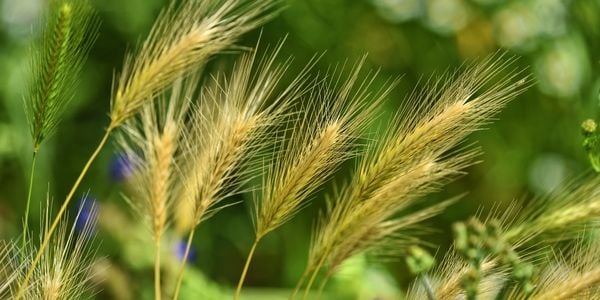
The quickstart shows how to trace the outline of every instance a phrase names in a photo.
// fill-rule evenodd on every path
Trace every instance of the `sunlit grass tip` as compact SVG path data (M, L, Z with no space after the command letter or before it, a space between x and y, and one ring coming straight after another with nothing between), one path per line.
M114 96L111 103L111 127L116 127L123 121L130 116L145 102L150 100L180 77L196 71L213 55L229 48L234 41L242 34L258 26L268 20L277 10L276 6L278 0L255 1L237 0L207 1L192 0L181 3L173 1L159 16L145 41L135 53L127 56L121 74L115 79Z

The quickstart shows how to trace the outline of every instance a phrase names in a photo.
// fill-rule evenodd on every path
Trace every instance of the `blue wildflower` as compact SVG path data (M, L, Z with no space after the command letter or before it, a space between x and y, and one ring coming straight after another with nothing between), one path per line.
M120 153L115 155L111 160L109 170L111 179L117 182L121 182L131 176L135 168L134 167L135 165L133 157L131 155Z
M76 206L77 208L76 214L76 218L74 222L75 231L80 234L86 236L94 233L98 214L97 213L98 209L97 205L98 201L94 198L89 196L84 196L79 199Z
M173 248L173 252L176 257L180 262L184 260L184 257L186 249L187 244L187 240L178 240L175 244ZM187 259L187 262L191 262L195 261L196 257L196 251L192 245L190 248Z

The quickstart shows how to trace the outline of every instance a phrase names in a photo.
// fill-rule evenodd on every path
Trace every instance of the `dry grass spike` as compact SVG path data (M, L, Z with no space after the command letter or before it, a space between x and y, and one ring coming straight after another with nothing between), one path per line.
M401 243L408 236L392 234L403 228L404 224L413 224L434 214L419 215L418 219L411 215L397 218L393 217L413 205L423 196L439 188L443 183L460 174L464 168L472 163L477 150L455 149L468 134L478 129L511 99L522 91L526 85L524 80L515 80L519 74L511 73L502 77L497 84L483 91L484 86L500 72L505 72L512 63L511 59L505 60L501 57L492 57L472 66L451 81L435 81L422 93L414 93L409 97L406 105L396 118L395 124L383 137L381 145L373 146L360 163L356 174L350 183L345 185L338 194L334 196L332 204L319 224L311 248L308 265L299 286L306 275L312 274L305 292L305 298L319 270L324 266L333 269L346 259L365 250L377 250L391 243ZM403 249L396 247L395 253Z
M276 0L257 1L235 0L203 1L199 0L189 0L180 4L173 0L169 7L162 12L155 23L149 35L135 56L127 56L125 63L118 80L111 110L111 127L115 127L134 113L145 102L153 98L164 89L168 87L178 78L189 74L195 71L207 61L211 56L228 48L242 34L260 25L270 18L275 11Z

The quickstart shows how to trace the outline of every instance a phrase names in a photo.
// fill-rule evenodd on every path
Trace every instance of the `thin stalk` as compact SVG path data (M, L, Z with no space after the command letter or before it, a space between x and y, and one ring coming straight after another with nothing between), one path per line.
M161 292L161 243L160 238L156 238L155 251L154 272L155 300L160 300L162 295Z
M191 247L191 243L195 232L196 227L194 226L190 232L187 239L187 243L182 262L177 278L173 299L174 300L178 299L178 297L183 278L186 263L189 253Z
M326 285L328 281L331 277L331 273L329 271L328 273L325 277L320 284L317 295L315 298L317 300L319 300L322 295L324 288Z
M302 299L305 300L307 299L309 291L313 284L321 268L325 261L327 256L325 255L323 255L323 256L319 262L318 263L310 278L308 283L305 289Z
M419 280L421 283L423 287L426 292L428 300L436 300L435 292L434 291L431 284L428 276L426 275L422 275Z
M29 182L28 193L25 212L24 219L23 231L22 236L22 253L26 252L25 251L26 239L28 231L28 223L30 208L31 199L32 195L32 190L35 172L37 153L37 148L33 151L33 155L31 169L29 178Z
M257 246L260 240L260 238L256 238L248 254L243 271L238 282L237 288L233 300L238 300L241 292L242 287L246 277L248 269Z
M64 201L58 213L54 219L49 229L46 233L38 251L24 279L19 288L17 295L15 299L18 300L22 298L29 281L47 246L63 215L65 214L69 204L84 177L102 149L106 143L114 127L113 126L109 126L106 131L99 144L90 157L80 173L78 177Z
M296 299L295 298L296 296L306 278L309 274L309 270L307 268L297 283L289 299L290 300Z
M509 288L509 285L505 283L504 283L502 287L498 293L495 297L495 300L502 300L506 299Z

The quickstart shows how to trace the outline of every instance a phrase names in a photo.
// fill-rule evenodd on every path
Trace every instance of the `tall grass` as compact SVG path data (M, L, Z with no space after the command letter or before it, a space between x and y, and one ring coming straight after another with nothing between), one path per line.
M142 107L140 114L126 122L119 136L119 143L126 157L132 161L134 172L131 184L134 194L129 200L132 205L149 224L155 244L155 298L160 299L162 294L161 289L160 269L161 265L161 242L163 234L166 229L171 208L174 202L178 188L176 182L180 178L178 161L182 155L181 142L185 128L185 117L189 109L192 95L196 84L193 79L185 82L179 81L173 84L169 98L163 97Z
M42 23L41 36L31 47L29 91L25 99L26 114L30 126L33 148L32 162L22 235L22 247L24 247L28 232L28 221L37 156L43 142L54 133L67 106L74 96L77 79L93 43L98 33L98 19L90 5L86 0L62 0L50 2Z
M599 215L592 209L600 199L598 195L598 176L592 176L558 190L550 197L534 199L525 207L516 203L500 214L494 212L481 223L487 224L495 220L500 224L501 231L498 240L483 243L502 243L516 255L520 256L522 261L533 266L532 291L526 292L514 281L515 271L523 267L522 263L516 266L509 264L505 253L499 252L485 254L476 273L479 280L478 296L487 292L497 294L496 299L570 299L577 295L593 298L596 292L583 296L587 292L597 285L593 272L598 265L594 258L598 252L595 242L582 238L583 234L596 228ZM444 259L440 267L429 276L433 278L433 288L437 299L453 299L464 296L464 282L470 271L469 263L451 250ZM410 294L412 299L420 299L423 295L421 288L417 285ZM482 285L489 280L502 276L504 280L494 280L495 284L484 289ZM476 246L470 251L479 251Z
M33 159L21 246L13 241L0 242L0 296L21 299L80 299L89 291L93 249L89 240L94 225L86 221L83 228L67 227L65 214L86 173L114 132L121 152L133 164L125 198L147 225L154 253L153 264L154 297L178 299L196 230L206 219L233 204L226 201L230 196L254 190L252 217L254 236L233 297L238 300L261 240L293 219L346 161L357 159L353 177L335 185L316 221L305 268L289 298L295 299L304 287L303 299L309 298L313 285L321 279L317 299L331 277L352 257L367 253L379 259L424 256L420 234L424 221L441 213L461 197L430 204L422 199L464 173L475 161L480 149L465 144L466 137L489 124L495 115L530 85L529 78L516 68L515 59L499 53L427 81L404 100L401 108L377 136L368 131L398 81L389 80L376 90L381 77L377 71L368 71L366 57L352 66L340 65L316 76L317 55L293 74L292 59L280 59L283 42L273 47L257 46L253 49L233 46L240 35L266 22L279 10L278 0L173 1L160 13L149 34L136 51L127 55L120 73L115 77L109 115L110 119L100 143L88 159L54 217L51 213L49 197L38 247L27 231L36 155L41 145L57 128L98 29L96 16L85 0L60 0L49 3L41 40L33 52L30 90L25 99L33 143ZM598 245L582 238L584 230L595 229L600 213L600 198L598 176L573 185L546 199L537 199L524 209L516 205L503 214L479 215L455 225L455 243L435 270L428 272L432 259L414 275L419 276L407 292L408 299L540 299L597 298L600 269L597 262ZM181 215L192 221L176 230L187 238L183 257L171 281L164 279L164 242ZM212 56L231 48L242 52L228 70L204 75L203 67ZM576 245L576 250L563 250L563 245ZM258 187L250 184L258 178L262 180Z
M255 239L248 256L237 287L235 298L238 298L255 249L264 236L291 219L302 207L304 202L337 168L341 163L353 156L352 144L358 137L382 100L388 94L389 88L374 94L369 93L370 85L376 76L368 76L361 80L359 78L364 59L350 71L349 79L344 83L341 78L343 71L331 74L331 84L325 88L310 92L306 96L304 111L295 123L288 141L282 144L276 152L276 157L266 172L260 199L255 201Z
M268 17L274 1L262 1L253 4L239 0L232 0L213 3L191 0L178 7L175 1L160 14L147 38L135 55L127 56L123 69L115 88L115 93L111 102L110 122L100 142L83 168L65 199L56 217L50 226L47 237L43 240L37 253L17 295L17 299L21 298L32 274L59 223L84 176L108 140L111 133L148 101L182 76L187 76L205 63L210 56L225 49L241 34L264 22Z
M257 165L247 163L250 158L256 158L271 143L268 129L273 128L285 115L290 103L304 93L303 86L306 79L306 71L301 71L286 88L281 88L281 80L286 72L289 62L280 64L275 61L282 43L271 52L259 59L255 51L243 55L235 65L230 76L217 76L212 84L207 85L200 90L199 106L194 111L191 119L192 123L186 145L190 164L184 170L183 190L180 199L186 203L191 203L193 208L193 224L188 236L184 259L177 282L174 299L178 294L185 265L196 227L202 221L220 209L219 203L228 196L239 191L246 177L256 175Z
M522 90L524 80L513 80L517 75L511 74L502 78L490 89L481 91L482 87L497 74L510 66L510 61L500 61L492 57L460 74L454 80L433 82L423 94L416 93L409 97L405 110L400 112L393 124L383 136L381 144L372 146L357 168L356 175L333 196L331 203L318 226L312 243L305 275L310 276L304 295L305 299L320 269L327 267L326 277L330 276L343 261L366 250L376 250L392 256L401 253L403 246L411 236L408 232L413 225L440 212L446 204L442 204L399 217L395 216L414 205L422 196L434 191L473 162L475 151L463 148L453 150L468 134L476 130L517 94Z

